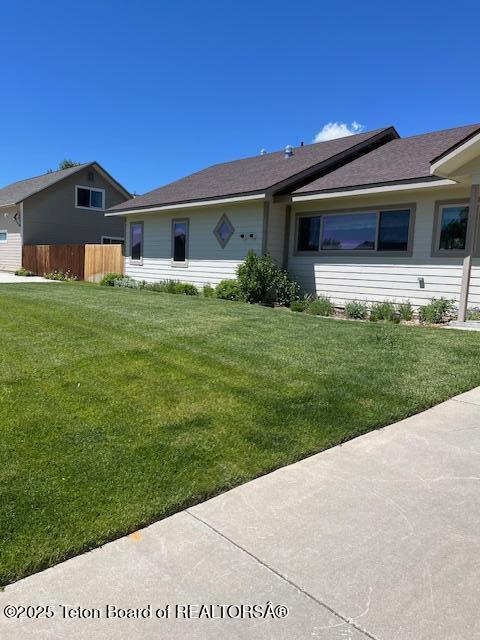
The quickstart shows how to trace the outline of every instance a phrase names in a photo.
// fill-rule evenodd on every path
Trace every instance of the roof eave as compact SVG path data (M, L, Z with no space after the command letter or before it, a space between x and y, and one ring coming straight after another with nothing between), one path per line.
M456 185L456 181L448 179L443 179L436 176L400 181L381 183L374 183L334 189L322 190L292 194L292 202L302 202L310 200L315 200L348 197L360 195L377 194L401 191L406 191L429 188L435 188Z
M126 209L117 209L113 208L106 211L105 216L122 216L131 215L139 213L152 213L182 209L195 208L225 204L232 204L265 199L267 193L263 192L252 192L230 196L221 196L217 198L209 198L169 203L161 205L147 205L138 207L134 207Z

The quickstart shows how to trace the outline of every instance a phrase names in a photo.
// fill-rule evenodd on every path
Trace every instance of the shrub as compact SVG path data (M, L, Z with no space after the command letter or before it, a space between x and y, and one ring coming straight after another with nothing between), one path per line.
M429 304L419 308L419 320L424 323L433 324L439 324L447 322L454 317L454 301L442 297L437 299L433 298Z
M35 275L34 273L23 267L21 267L15 271L15 275L17 276L30 277Z
M290 279L287 272L278 268L273 259L269 256L258 256L250 249L244 262L237 268L238 284L242 299L249 303L272 302L276 301L284 305L290 305L291 301L297 299L299 295L299 285Z
M54 271L44 274L44 277L47 279L59 281L73 281L77 280L77 276L72 275L70 271L63 272L58 270L54 270Z
M113 281L113 286L118 287L129 288L133 288L135 289L140 288L140 283L135 280L129 276L120 276L120 277L114 280Z
M173 293L178 294L190 296L194 296L199 295L199 290L194 284L190 283L182 283L178 282L175 287Z
M397 304L397 311L401 319L405 321L411 321L413 317L413 308L409 300Z
M290 305L290 309L293 311L298 312L304 312L311 301L311 297L307 295L292 301Z
M102 286L114 286L114 281L123 277L123 274L111 272L104 275L99 284Z
M329 316L333 315L334 309L334 305L328 297L321 295L309 301L306 307L306 311L308 314L324 316Z
M212 285L208 283L203 286L203 296L207 298L215 297L215 290L212 286Z
M476 321L480 320L480 307L473 307L467 311L467 320Z
M374 322L384 320L382 321L399 322L399 317L396 311L395 306L392 302L388 301L383 301L385 302L376 303L371 306L369 319Z
M215 291L215 297L226 300L233 300L237 301L242 300L242 296L239 285L238 280L228 280L223 280L216 286Z
M367 304L360 301L352 300L345 305L345 313L348 318L355 319L365 319L368 314L368 309Z

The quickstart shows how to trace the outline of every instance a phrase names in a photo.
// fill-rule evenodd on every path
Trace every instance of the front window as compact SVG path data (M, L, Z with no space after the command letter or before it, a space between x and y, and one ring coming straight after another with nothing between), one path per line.
M466 242L469 206L445 206L441 208L439 249L447 251L453 250L460 251L464 251L466 247Z
M95 189L87 187L76 186L76 206L82 208L97 209L102 210L105 208L104 195L104 189Z
M402 251L406 252L408 249L408 245L410 222L410 210L400 210L384 211L380 212L379 223L378 246L378 251Z
M3 243L7 242L8 235L6 230L1 230L0 233L0 242L4 242Z
M186 262L187 258L188 228L188 220L172 220L172 237L173 245L172 256L174 262Z
M375 246L377 215L376 213L354 213L356 214L336 215L328 215L324 217L322 232L322 243L321 248L324 250L345 250L349 251L366 250L374 250Z
M320 216L309 216L299 218L298 239L298 251L318 251L319 247L320 227Z
M143 258L143 223L140 222L130 223L130 242L131 250L130 255L132 260L139 261Z
M337 251L352 252L408 252L409 246L411 215L411 209L407 208L403 209L393 209L377 210L361 212L329 213L299 217L297 231L297 250L301 252L313 252L320 253L324 251L333 252Z

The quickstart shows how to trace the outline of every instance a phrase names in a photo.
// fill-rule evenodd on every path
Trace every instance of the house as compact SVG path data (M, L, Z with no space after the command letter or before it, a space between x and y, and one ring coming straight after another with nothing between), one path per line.
M480 125L471 125L402 139L393 127L271 153L214 166L109 209L107 217L127 216L126 274L144 280L176 279L201 285L234 277L236 268L251 248L258 253L270 253L308 292L328 295L340 307L351 299L409 301L418 306L443 295L460 303L460 318L468 305L480 305L480 264L477 245L478 187L480 180Z
M105 218L104 213L105 209L121 203L131 198L131 194L115 180L96 162L90 162L62 170L50 172L39 176L10 184L0 190L0 270L15 270L22 265L22 249L23 245L60 244L77 244L123 242L125 225L123 218Z

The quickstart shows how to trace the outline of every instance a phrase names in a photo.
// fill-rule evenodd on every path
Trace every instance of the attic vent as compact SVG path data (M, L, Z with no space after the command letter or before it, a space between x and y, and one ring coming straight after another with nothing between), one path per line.
M284 157L287 158L293 156L294 152L293 153L293 148L291 145L287 145L285 148L284 153Z
M94 182L94 172L92 171L88 171L87 177L88 181L93 182Z

